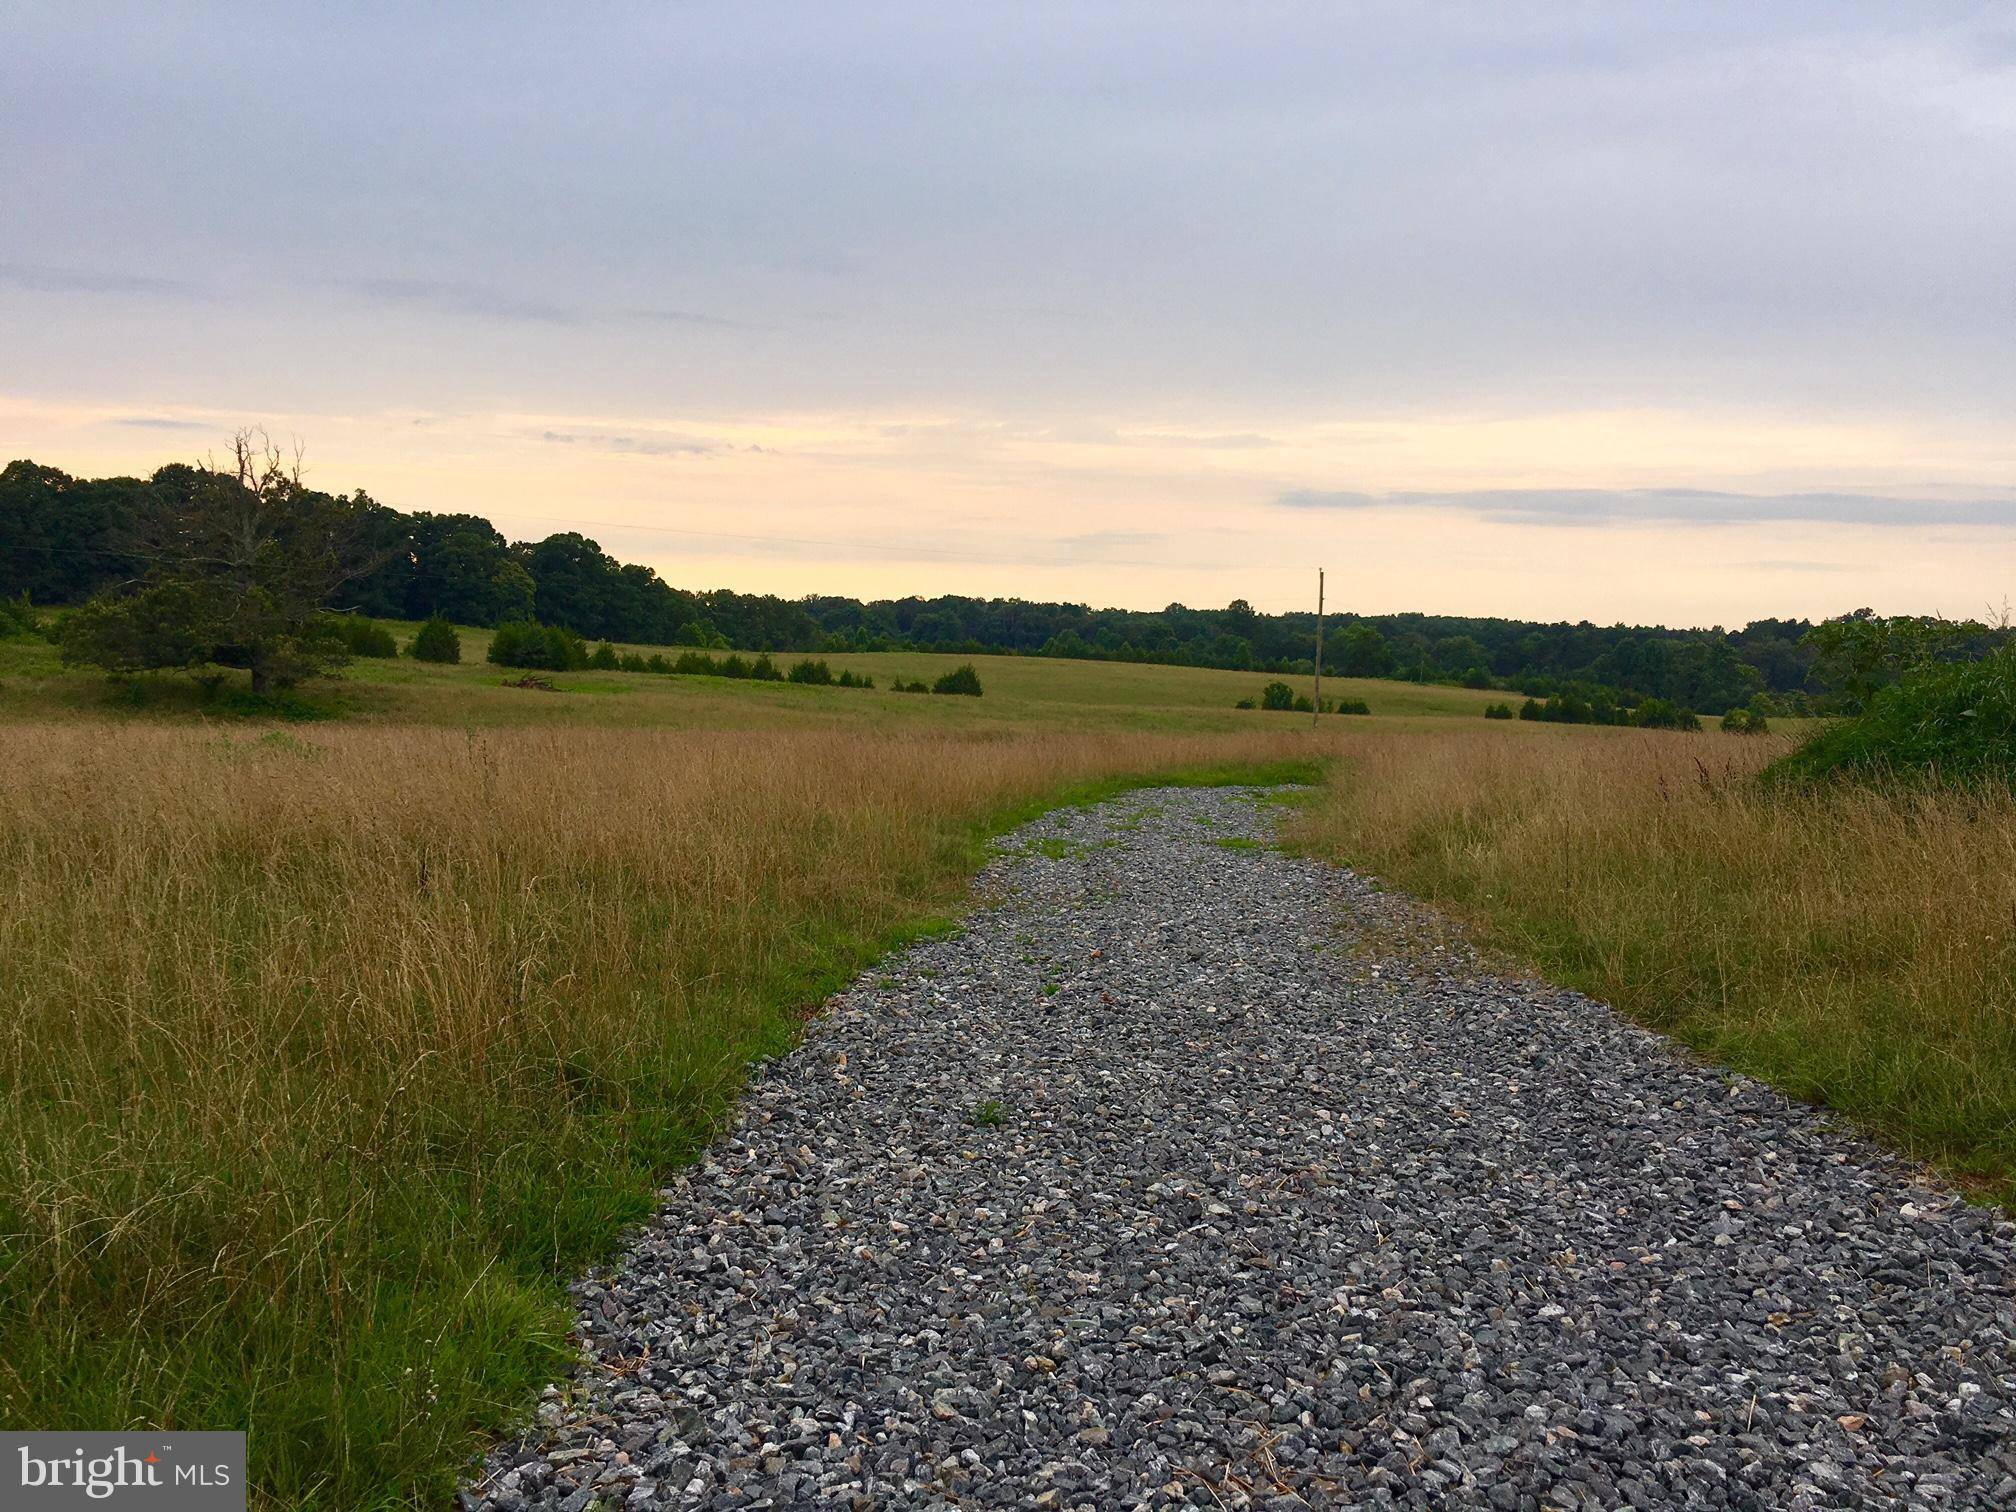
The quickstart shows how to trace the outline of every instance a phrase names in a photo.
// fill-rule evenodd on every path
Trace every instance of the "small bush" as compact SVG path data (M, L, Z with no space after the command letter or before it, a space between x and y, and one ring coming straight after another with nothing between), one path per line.
M1524 702L1517 713L1520 720L1533 721L1540 720L1543 716L1543 705L1536 699L1529 697Z
M669 674L675 669L663 654L654 652L647 656L644 660L644 670L656 674Z
M2016 782L2016 648L2004 648L1974 662L1930 664L1906 673L1898 682L1873 692L1866 712L1825 730L1768 770L1773 779L1835 777L1868 780L1890 777L1956 786L1983 782Z
M580 636L564 628L544 626L532 621L513 621L497 626L486 659L497 665L561 671L578 670L590 664L585 642Z
M1683 730L1698 730L1702 727L1699 718L1691 712L1678 707L1668 700L1649 697L1635 707L1629 720L1633 725L1644 728Z
M39 626L28 597L25 593L17 599L0 598L0 640L32 636L39 633Z
M749 675L753 680L774 681L785 681L785 673L775 665L767 653L758 656L750 666Z
M641 653L629 652L622 655L620 659L621 670L628 672L641 673L649 670L646 659Z
M677 674L686 675L718 675L717 665L712 657L698 651L687 651L681 653L671 669Z
M1723 715L1719 727L1726 732L1742 734L1759 734L1768 732L1768 720L1763 713L1753 708L1734 708Z
M1251 698L1246 698L1236 701L1235 705L1235 709L1244 710L1253 710L1257 708L1256 702Z
M1266 710L1285 711L1293 709L1295 698L1294 690L1286 682L1274 681L1266 684L1261 693L1260 707Z
M737 654L731 654L713 663L714 675L732 679L748 679L751 675L751 665Z
M870 689L875 687L874 679L869 675L857 674L849 670L843 670L837 676L836 685L840 687Z
M932 693L978 697L982 696L982 687L975 668L968 662L939 677L931 689Z
M1487 705L1482 713L1486 719L1501 720L1512 720L1515 716L1509 703L1501 702Z
M824 660L804 659L792 665L788 673L788 680L793 683L826 686L834 685L834 677L829 664Z
M909 694L928 694L931 690L926 684L921 681L905 682L899 679L892 682L891 691Z
M424 621L407 650L414 659L433 663L458 664L461 659L461 645L458 633L446 619L436 616Z
M1354 699L1339 699L1336 705L1336 712L1343 715L1368 716L1371 712L1369 706L1364 700Z
M336 635L350 655L365 658L389 658L398 656L398 649L395 639L387 629L366 617L354 615L334 616L333 623Z
M1293 700L1292 707L1292 712L1303 712L1314 713L1316 708L1308 695L1296 695Z
M605 641L597 646L587 665L597 670L619 670L621 666L621 658L613 645Z

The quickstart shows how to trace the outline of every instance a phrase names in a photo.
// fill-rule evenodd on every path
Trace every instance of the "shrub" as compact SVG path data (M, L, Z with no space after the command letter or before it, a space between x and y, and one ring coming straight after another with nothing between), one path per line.
M672 665L663 654L654 652L644 659L644 670L658 674L669 674L674 670Z
M1739 707L1729 711L1721 717L1720 728L1726 732L1744 734L1760 734L1768 731L1768 719L1762 712L1750 707Z
M454 664L461 661L461 645L458 633L446 619L436 616L424 621L407 650L414 659L428 662Z
M1535 721L1542 719L1544 711L1541 702L1529 696L1521 706L1518 712L1518 718L1522 720Z
M720 650L730 649L728 640L710 625L695 621L688 621L675 632L673 643L680 646L689 646Z
M1274 681L1266 684L1261 693L1260 704L1261 709L1278 711L1293 710L1295 696L1293 690L1286 682Z
M1291 711L1315 713L1315 707L1308 695L1296 695L1293 700Z
M1500 702L1486 706L1483 712L1485 718L1496 720L1510 720L1514 718L1513 711L1509 703Z
M588 649L580 636L564 628L544 626L532 621L513 621L497 626L486 659L499 665L550 670L578 670L589 665Z
M1474 690L1489 689L1492 685L1491 675L1481 667L1472 667L1466 671L1462 679L1463 686Z
M1339 699L1336 705L1336 712L1343 715L1367 716L1371 713L1369 706L1364 700L1354 699Z
M1866 780L1890 776L1962 787L1983 781L2016 782L2016 648L2004 648L1974 662L1930 664L1905 673L1898 682L1873 692L1866 712L1825 730L1768 770L1773 778L1843 777Z
M680 654L672 668L675 673L685 675L716 675L718 669L712 657L698 651L687 651Z
M19 598L12 600L0 598L0 640L30 636L38 633L39 627L28 597L25 593Z
M587 665L597 670L618 670L621 666L621 660L614 646L606 641L597 646Z
M365 617L356 615L333 616L333 623L336 635L350 655L366 658L390 658L398 655L398 646L388 629Z
M629 652L622 655L620 659L621 670L628 672L641 673L649 670L645 657L641 654L634 652Z
M837 676L836 685L841 687L871 689L876 685L872 676L854 673L849 670L842 670Z
M982 696L982 687L975 668L968 662L939 677L931 689L932 693L978 697Z
M754 680L777 681L785 680L785 674L775 664L767 653L758 656L750 666L748 675Z
M926 684L921 681L905 682L899 679L892 682L891 691L902 693L928 694L930 690Z
M1684 730L1699 730L1701 726L1699 718L1691 712L1678 707L1668 700L1648 697L1631 712L1630 723L1641 728Z
M834 684L834 677L828 663L824 660L804 659L793 664L788 673L788 680L793 683L825 686Z
M715 675L733 679L748 679L751 675L751 665L738 655L731 654L712 664Z
M1237 710L1253 710L1257 708L1256 701L1248 697L1237 701L1234 706Z

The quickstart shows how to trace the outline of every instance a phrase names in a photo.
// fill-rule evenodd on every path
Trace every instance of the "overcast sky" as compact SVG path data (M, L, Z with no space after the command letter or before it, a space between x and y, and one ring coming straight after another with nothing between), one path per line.
M574 526L684 586L872 594L954 591L1127 603L1302 605L1320 563L1339 606L1701 624L1857 607L1973 614L2016 594L2016 5L1796 4L1155 4L115 5L10 3L0 33L0 451L95 475L201 455L248 421L304 440L313 482L412 509L481 511L516 538Z

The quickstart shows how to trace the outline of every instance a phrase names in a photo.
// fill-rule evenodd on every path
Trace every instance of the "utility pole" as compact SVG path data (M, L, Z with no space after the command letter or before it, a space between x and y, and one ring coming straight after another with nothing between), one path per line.
M1314 669L1314 696L1312 701L1315 707L1312 717L1312 729L1320 725L1321 703L1321 684L1323 641L1324 570L1319 568L1318 596Z

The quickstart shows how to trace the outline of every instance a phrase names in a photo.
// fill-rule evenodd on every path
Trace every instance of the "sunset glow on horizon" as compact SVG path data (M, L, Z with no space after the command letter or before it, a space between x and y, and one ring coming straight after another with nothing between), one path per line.
M18 210L0 226L0 451L85 475L140 473L219 449L244 424L303 441L311 482L411 510L482 513L515 540L573 528L684 587L874 597L960 593L1111 604L1305 607L1320 563L1338 607L1700 625L1853 609L1976 615L2005 600L2016 563L2016 30L1794 4L1763 13L1568 6L1430 18L1407 7L1193 6L960 13L922 6L641 10L607 31L512 7L287 19L257 33L208 24L201 4L139 13L31 6L0 69L0 195ZM204 37L203 66L163 73L155 64L167 33Z

